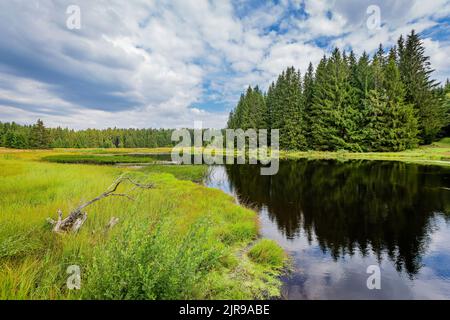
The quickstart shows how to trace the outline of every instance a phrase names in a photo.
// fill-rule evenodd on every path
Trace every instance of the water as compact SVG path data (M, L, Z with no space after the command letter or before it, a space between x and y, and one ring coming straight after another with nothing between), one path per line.
M212 166L205 183L211 187L218 188L234 196L238 202L251 207L259 212L262 236L276 241L291 255L294 266L292 274L283 278L283 299L450 299L450 168L424 166L394 162L368 161L300 161L281 161L279 173L275 176L260 176L259 166L251 165ZM367 269L371 264L381 267L381 290L369 290L366 283L369 276Z

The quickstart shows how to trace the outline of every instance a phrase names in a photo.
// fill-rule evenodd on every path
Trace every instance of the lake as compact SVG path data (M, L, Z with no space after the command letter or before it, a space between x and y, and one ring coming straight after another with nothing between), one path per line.
M279 173L274 176L261 176L258 165L241 165L211 166L205 182L207 186L217 188L234 196L238 203L251 207L260 213L261 236L275 240L288 252L293 262L293 272L283 279L283 298L288 299L450 299L450 168L381 161L349 161L323 160L317 161L300 160L296 161L281 161ZM366 283L369 276L367 269L371 264L381 268L381 289L369 290Z

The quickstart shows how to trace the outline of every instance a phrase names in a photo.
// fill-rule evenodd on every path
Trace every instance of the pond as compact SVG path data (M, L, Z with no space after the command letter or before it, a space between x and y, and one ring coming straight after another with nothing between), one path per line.
M262 236L277 241L291 256L293 263L293 271L283 279L283 299L450 299L450 168L381 161L350 161L318 160L281 161L279 173L274 176L261 176L258 165L211 166L205 182L207 186L218 188L234 196L238 202L255 209L259 213ZM367 279L372 275L367 272L367 268L374 265L379 266L381 271L381 289L368 290Z

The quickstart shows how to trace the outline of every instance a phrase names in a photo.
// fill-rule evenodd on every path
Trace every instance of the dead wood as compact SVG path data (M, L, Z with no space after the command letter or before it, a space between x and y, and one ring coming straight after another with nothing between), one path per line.
M130 200L134 200L129 194L121 193L116 193L119 185L126 181L135 186L131 191L135 190L137 188L146 189L150 189L154 187L153 184L142 184L134 181L130 178L121 176L103 193L91 200L81 205L72 211L67 217L63 219L63 214L61 210L58 210L58 220L56 221L50 218L46 220L53 225L53 231L57 233L78 232L87 219L88 216L84 209L96 202L108 197L113 196L124 197ZM108 224L106 229L111 229L114 225L118 223L118 218L112 218Z

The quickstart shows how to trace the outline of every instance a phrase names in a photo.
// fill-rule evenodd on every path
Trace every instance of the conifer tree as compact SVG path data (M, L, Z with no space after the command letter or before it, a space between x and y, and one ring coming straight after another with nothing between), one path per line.
M264 97L261 91L257 85L253 90L249 91L247 98L246 96L248 107L249 105L248 112L248 117L250 125L249 128L258 129L266 129L267 127L266 119L267 109Z
M281 131L283 135L280 140L280 146L287 149L298 150L307 150L306 131L306 124L304 110L304 98L302 92L301 73L292 67L286 71L286 95L282 101L285 119L285 124Z
M234 110L230 111L227 123L227 128L234 129L235 129L235 121Z
M369 119L369 123L366 131L370 142L369 151L401 151L416 146L417 142L417 122L412 105L405 103L404 99L405 93L399 70L397 66L395 49L391 49L388 60L383 69L383 82L382 86L371 91L369 95L369 102L370 108Z
M266 114L265 121L267 125L268 129L274 128L273 127L273 109L275 98L274 94L275 92L275 84L276 83L272 82L268 89L265 99L266 109Z
M402 80L405 86L406 93L405 98L407 103L412 103L418 115L421 143L429 143L433 141L438 133L444 125L443 120L445 118L444 111L437 97L433 95L432 91L436 86L435 80L430 80L430 74L434 71L431 69L429 57L425 55L425 49L419 35L413 30L408 36L405 44L402 37L398 40L399 54L399 66Z
M316 70L313 92L313 96L311 110L311 147L315 150L333 150L333 144L330 138L331 136L336 135L336 131L334 127L334 123L331 121L333 117L333 106L332 102L328 100L328 61L325 55L320 61Z
M249 86L244 97L243 102L241 106L242 110L241 120L240 127L241 129L246 130L250 128L252 128L253 123L252 122L253 116L254 116L252 112L253 104L252 100L253 94L253 88Z
M314 68L311 62L309 65L303 81L303 93L304 111L303 111L305 130L305 136L307 143L307 148L311 148L312 142L311 132L312 120L312 110L314 91Z
M296 71L292 66L280 75L275 85L270 88L267 98L268 109L271 115L271 129L280 129L280 147L286 149L305 150L307 147L305 132L306 128L303 116L303 103L301 78L300 73Z
M271 129L282 129L285 125L285 118L283 101L283 97L287 96L286 89L287 85L286 75L284 70L279 76L275 84L271 93L270 101L271 123Z
M381 44L380 45L378 50L376 53L373 58L372 63L371 69L372 69L373 82L373 86L375 90L382 90L384 79L384 73L385 61L384 50Z
M38 119L37 123L32 127L30 139L30 146L31 148L42 149L46 149L50 147L50 136L48 130L46 129L42 120Z
M341 55L340 51L336 48L331 56L329 60L323 59L319 65L316 76L315 93L313 101L313 119L312 129L313 145L322 150L335 150L344 149L357 151L361 149L353 139L359 128L356 120L357 112L352 103L353 98L350 80L350 72L347 57ZM326 62L325 66L322 65Z

